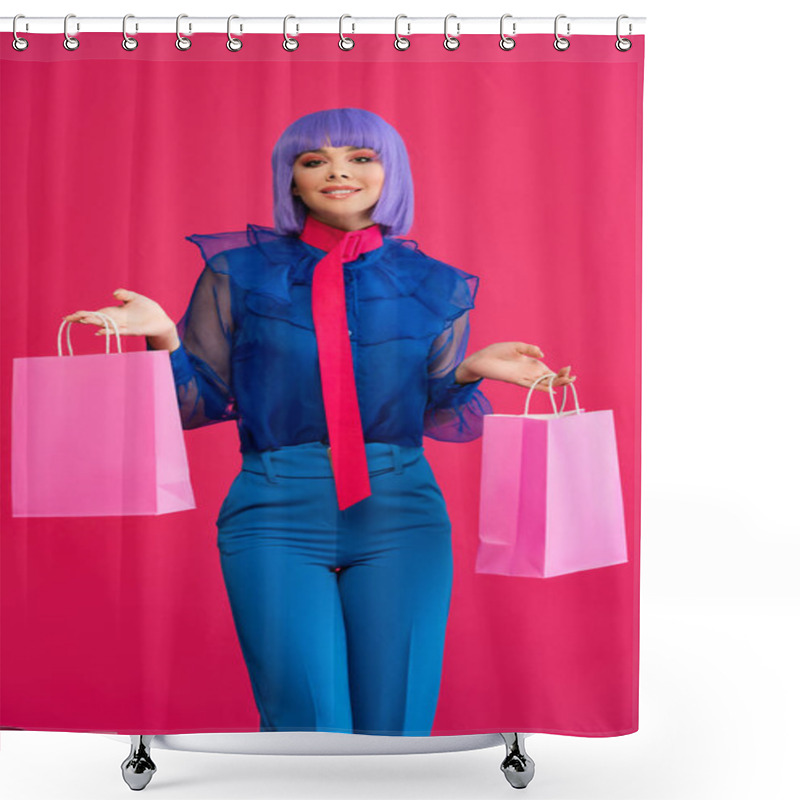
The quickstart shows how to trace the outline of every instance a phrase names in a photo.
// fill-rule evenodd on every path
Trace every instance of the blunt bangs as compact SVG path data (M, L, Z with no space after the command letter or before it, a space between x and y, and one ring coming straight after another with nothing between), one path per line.
M408 156L404 142L395 128L373 112L357 108L319 110L299 118L287 127L276 143L272 155L274 228L279 234L300 234L305 223L307 208L301 199L291 193L294 161L302 151L319 149L324 146L334 147L351 146L372 148L379 154L384 170L384 183L379 200L372 214L372 219L382 226L384 236L403 235L410 229L413 218L413 184Z

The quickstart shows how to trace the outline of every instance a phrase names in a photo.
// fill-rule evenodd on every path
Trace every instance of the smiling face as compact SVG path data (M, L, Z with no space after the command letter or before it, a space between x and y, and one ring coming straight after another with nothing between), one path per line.
M293 171L292 194L301 198L313 218L343 230L358 230L372 225L371 213L380 197L384 181L384 170L378 154L372 148L342 147L323 147L317 150L303 152L294 160Z

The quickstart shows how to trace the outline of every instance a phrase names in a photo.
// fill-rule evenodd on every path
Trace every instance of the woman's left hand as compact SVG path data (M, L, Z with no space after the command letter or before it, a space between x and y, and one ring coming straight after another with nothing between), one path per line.
M500 342L488 346L468 356L459 366L456 373L456 382L467 383L483 378L487 378L504 381L527 388L540 376L547 373L556 373L553 379L541 381L537 386L538 390L549 391L550 380L554 387L571 384L578 377L569 375L570 365L555 371L540 360L544 355L538 346L521 342Z

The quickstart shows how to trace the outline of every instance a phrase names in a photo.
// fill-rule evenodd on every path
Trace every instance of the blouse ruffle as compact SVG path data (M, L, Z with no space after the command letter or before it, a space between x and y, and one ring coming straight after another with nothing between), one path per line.
M414 338L427 338L441 331L442 327L472 308L479 281L479 277L425 255L414 240L386 237L379 258L367 253L367 261L356 266L346 263L344 269L361 269L363 273L357 289L359 301L386 300L400 303L399 313L411 313L416 321ZM213 234L195 234L184 238L198 246L207 265L215 272L229 275L247 293L245 301L248 309L263 316L292 319L293 323L314 330L310 316L304 323L292 312L290 287L294 284L311 285L314 268L320 258L297 237L279 235L270 227L248 224L246 230ZM384 314L378 304L371 315L371 339L362 343L371 344L396 338L396 314ZM257 249L260 259L252 258L252 247ZM221 253L225 253L225 258L215 259Z

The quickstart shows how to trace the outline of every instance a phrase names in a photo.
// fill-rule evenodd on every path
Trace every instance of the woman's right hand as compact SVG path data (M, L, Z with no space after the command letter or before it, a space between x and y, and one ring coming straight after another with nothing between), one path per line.
M175 324L159 304L143 295L124 289L118 289L113 293L115 298L121 301L122 305L104 307L96 310L114 320L121 335L141 335L158 339L171 340L178 340ZM93 311L80 310L64 317L65 321L96 325L104 329L104 320ZM105 330L100 330L97 335L105 335Z

